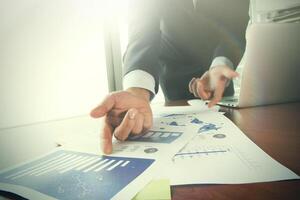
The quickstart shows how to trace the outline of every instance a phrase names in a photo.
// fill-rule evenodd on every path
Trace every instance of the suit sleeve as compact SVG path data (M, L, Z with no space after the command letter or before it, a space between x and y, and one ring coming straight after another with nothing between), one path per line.
M219 6L222 1L218 0L218 7L215 11L219 11L212 15L217 20L216 24L218 35L218 41L212 59L216 57L226 57L232 62L234 67L238 65L243 55L245 47L246 42L245 37L245 33L246 29L249 19L249 0L240 1L238 0L230 0L226 1L227 5L224 7Z
M137 70L142 70L152 75L155 81L155 91L157 94L158 88L159 76L158 76L160 68L159 65L159 59L161 48L160 42L161 42L160 22L161 20L161 5L160 0L131 0L129 4L129 26L128 30L129 36L129 40L126 52L124 56L124 75L125 75L132 71Z
M232 16L237 16L222 22L224 23L220 25L220 33L219 42L215 49L212 59L216 58L221 57L227 58L232 63L233 69L237 69L236 68L241 60L245 50L246 43L245 34L249 18L248 14L249 10L249 2L238 2L238 8ZM228 96L233 95L234 91L233 84L231 80L229 85L224 92L224 96ZM230 12L227 12L228 16L229 16Z

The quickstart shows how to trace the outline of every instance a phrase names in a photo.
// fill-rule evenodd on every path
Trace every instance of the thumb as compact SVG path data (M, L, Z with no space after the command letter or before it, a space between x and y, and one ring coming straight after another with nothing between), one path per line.
M105 115L114 107L115 103L115 98L113 94L111 94L107 96L106 97L102 102L102 103L95 108L90 112L90 116L94 118L104 117L103 116Z
M216 89L215 89L213 98L211 100L208 104L208 106L209 108L213 106L219 102L222 98L225 87L225 85L223 84L219 84Z

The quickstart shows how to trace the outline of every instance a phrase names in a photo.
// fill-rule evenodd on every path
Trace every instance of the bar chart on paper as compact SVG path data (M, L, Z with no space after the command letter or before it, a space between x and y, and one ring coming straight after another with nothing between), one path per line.
M132 136L128 138L128 141L135 141L144 142L161 143L171 143L181 136L184 133L180 132L176 132L162 131L150 131L145 134L141 135Z
M104 156L99 156L91 154L68 151L60 150L37 160L0 174L0 182L17 185L29 188L57 199L110 199L149 167L154 161L153 159L147 159L120 157Z

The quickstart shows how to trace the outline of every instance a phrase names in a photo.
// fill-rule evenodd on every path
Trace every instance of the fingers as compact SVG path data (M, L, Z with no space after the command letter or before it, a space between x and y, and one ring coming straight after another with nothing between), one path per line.
M196 79L196 78L193 77L191 81L189 83L189 92L192 93L193 93L193 86Z
M123 110L118 109L114 109L114 107L109 113L108 111L107 116L109 120L109 121L113 128L114 128L120 125L127 112Z
M135 123L134 127L132 131L133 134L138 134L151 128L152 126L152 115L151 111L149 112L140 112L138 111L135 118ZM118 127L122 122L127 112L122 112L122 113L118 111L116 112L114 109L108 113L107 118L113 128Z
M214 74L215 76L210 80L212 80L212 84L215 89L214 90L214 95L210 102L209 101L208 107L211 107L217 104L221 100L225 89L229 83L229 79L230 80L240 75L229 67L225 67L223 68L219 68L221 69L220 74Z
M197 91L197 87L199 80L200 79L196 79L192 85L192 92L195 97L199 97Z
M224 76L228 79L232 79L239 76L239 74L235 71L228 67L227 67L223 69L222 74Z
M223 84L219 83L214 92L214 95L210 102L209 101L208 106L209 108L215 105L222 99L223 93L225 89L225 83L221 83Z
M206 100L210 98L212 93L210 90L209 79L209 73L207 72L205 72L200 79L198 78L192 78L192 79L189 84L189 90L195 97L199 97L204 100Z
M192 79L189 84L189 91L196 97L198 97L204 100L209 100L214 92L214 95L208 106L211 107L217 103L221 100L226 86L227 81L236 77L240 75L229 67L217 67L219 68L214 68L212 69L214 70L209 73L208 71L204 73L200 79L198 78L192 78Z
M151 109L150 112L148 112L144 113L144 117L143 130L145 131L149 130L152 126L153 122L153 119Z
M211 91L210 91L205 88L209 87L205 85L205 81L200 79L196 79L191 87L192 92L196 98L197 97L198 97L204 100L206 100L210 98L211 96Z
M102 117L110 111L114 106L115 102L115 98L113 94L111 94L107 96L100 105L93 109L90 114L92 117L97 118Z
M204 100L208 100L211 96L211 92L206 90L205 91L205 87L202 81L200 79L197 84L197 92L200 98Z
M107 115L105 118L105 122L100 136L101 148L104 154L110 154L112 151L112 135L114 134L117 139L123 141L127 139L130 133L137 134L141 133L141 132L150 128L151 128L152 124L152 113L145 113L143 114L138 112L138 110L134 108L130 109L129 109L123 119L119 117L112 115ZM117 126L113 132L113 129L114 123Z
M108 118L109 122L113 128L114 128L120 125L123 119L123 117L114 116L108 115L107 116L107 120Z
M110 123L116 123L117 125L116 130L115 128L114 134L117 139L122 141L126 140L131 133L135 134L139 134L151 128L152 126L152 112L140 113L137 110L133 108L128 111L123 119L111 117L109 118L116 121L110 121Z
M135 123L138 112L136 109L132 108L133 109L129 109L120 125L116 128L114 132L114 136L119 140L123 141L127 139L128 136L132 131L135 125Z
M226 87L229 85L230 81L231 80L239 76L239 74L235 71L231 70L233 69L226 68L223 72L223 75L220 79L225 81L226 83Z
M144 117L143 114L139 113L136 115L135 122L135 124L132 130L133 135L134 134L138 134L142 132L143 130Z
M112 130L113 130L110 124L106 118L105 120L102 132L100 134L100 145L103 152L103 153L108 154L110 154L112 151Z

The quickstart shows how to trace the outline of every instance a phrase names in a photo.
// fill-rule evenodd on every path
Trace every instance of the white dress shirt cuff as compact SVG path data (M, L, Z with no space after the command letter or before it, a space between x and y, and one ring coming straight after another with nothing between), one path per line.
M221 65L225 65L231 68L232 69L234 69L233 63L227 58L222 56L218 56L220 57L215 57L211 64L210 69L217 66Z
M153 76L147 72L142 70L133 70L125 75L123 78L123 87L125 90L129 88L134 87L143 88L148 90L153 93L154 96L155 92L155 80Z

